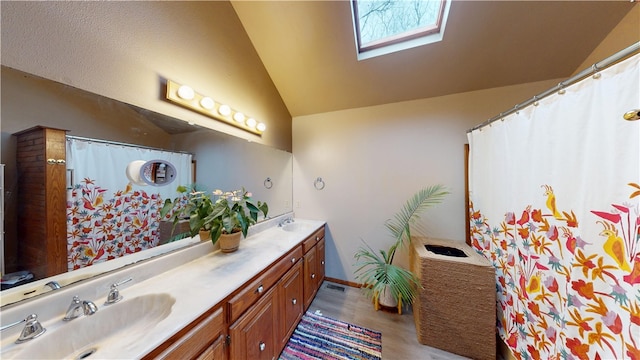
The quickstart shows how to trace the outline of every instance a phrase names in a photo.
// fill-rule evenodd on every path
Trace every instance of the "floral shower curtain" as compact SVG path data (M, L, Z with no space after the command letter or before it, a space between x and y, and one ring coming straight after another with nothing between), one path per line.
M67 203L67 231L68 269L72 270L102 262L156 246L159 240L159 212L165 199L177 197L176 187L180 184L188 184L192 183L191 154L155 150L131 146L118 145L79 139L67 138L67 169L72 171L73 184L68 184ZM133 160L158 160L168 161L176 167L176 180L165 186L140 186L130 183L125 173L126 166Z
M636 55L577 83L514 114L468 134L470 149L469 181L470 193L470 223L473 247L488 258L496 267L497 325L499 334L517 357L527 359L640 359L640 121L630 122L623 119L622 114L640 106L640 55Z

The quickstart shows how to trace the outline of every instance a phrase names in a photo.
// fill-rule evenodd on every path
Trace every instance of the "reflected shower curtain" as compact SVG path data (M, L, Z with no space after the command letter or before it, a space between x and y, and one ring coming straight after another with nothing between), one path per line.
M67 169L73 173L73 183L68 185L67 202L67 233L68 265L69 271L109 260L156 246L159 241L159 212L165 199L177 197L176 187L181 184L192 184L191 154L180 153L67 138ZM140 186L131 184L125 173L126 166L133 160L166 160L175 166L177 174L173 182L165 186Z
M622 114L640 106L640 54L579 82L565 89L486 127L469 133L470 155L469 175L470 201L469 205L472 246L490 260L496 268L497 324L499 334L517 357L524 359L640 359L640 121L630 122L623 119Z

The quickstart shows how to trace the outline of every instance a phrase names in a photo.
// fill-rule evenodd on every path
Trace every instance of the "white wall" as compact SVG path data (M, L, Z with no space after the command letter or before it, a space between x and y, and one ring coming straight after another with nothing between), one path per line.
M396 213L408 198L421 188L439 183L448 187L452 193L442 203L424 213L422 220L432 237L464 241L466 205L464 199L464 146L468 129L557 84L559 79L420 100L297 117L293 119L294 190L293 194L294 210L297 217L328 221L326 240L326 273L328 277L355 282L353 274L353 255L364 239L375 249L382 248L386 250L393 241L387 234L384 222ZM322 177L326 184L325 190L317 191L312 184L317 177ZM407 265L407 253L398 256L399 264Z

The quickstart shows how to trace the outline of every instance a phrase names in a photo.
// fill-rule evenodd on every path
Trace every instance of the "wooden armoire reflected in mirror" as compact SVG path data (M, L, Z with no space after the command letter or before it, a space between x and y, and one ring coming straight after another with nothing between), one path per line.
M20 270L27 270L34 274L34 279L40 279L62 273L67 272L66 207L66 130L37 126L14 134L17 138L16 157L16 169L18 173L17 200L17 245Z

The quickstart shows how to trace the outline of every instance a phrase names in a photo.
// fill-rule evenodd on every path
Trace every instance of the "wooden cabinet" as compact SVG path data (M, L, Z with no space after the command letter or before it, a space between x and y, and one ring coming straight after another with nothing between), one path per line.
M228 301L229 317L232 324L229 330L230 340L230 359L272 359L279 355L289 337L302 315L302 250L301 246L297 246L273 265L246 286L241 289Z
M235 291L219 304L215 305L216 311L196 321L173 337L144 359L163 358L210 360L228 358L235 360L275 359L286 345L306 309L310 304L324 278L324 226Z
M36 279L40 279L67 272L66 209L66 130L47 128L38 126L13 134L17 137L16 160L16 169L19 176L17 194L18 207L17 211L18 233L18 256L20 269L32 271Z
M225 318L223 308L218 309L202 316L191 324L183 329L151 353L147 355L144 359L208 359L223 360L227 359L225 345L226 333Z
M316 247L317 265L316 272L317 270L316 283L316 291L320 287L325 277L325 238L321 238Z
M226 352L226 345L225 347L226 338L224 335L220 335L218 339L201 354L195 360L223 360L227 359Z
M280 327L279 332L280 350L284 347L302 316L304 310L303 287L303 271L302 260L299 260L288 272L281 280L279 284L280 300L279 314Z
M270 289L274 285L278 282L283 275L302 257L302 249L297 246L270 267L263 273L256 278L247 285L243 286L228 302L229 319L229 323L236 321L240 316L244 312Z
M249 359L254 360L274 359L280 352L275 330L278 321L277 298L276 288L272 288L249 310L243 315L230 327L229 332L231 341L230 348L230 355L231 359Z
M305 310L309 307L317 291L316 286L316 263L317 265L316 247L312 247L304 256L304 306Z
M310 305L324 279L325 269L325 256L324 233L324 228L321 228L303 242L303 249L306 249L304 256L304 305L305 311Z

